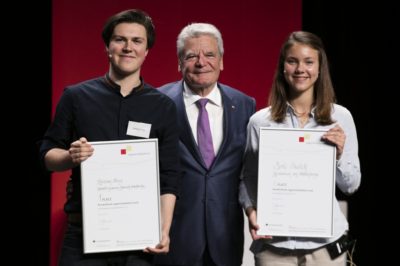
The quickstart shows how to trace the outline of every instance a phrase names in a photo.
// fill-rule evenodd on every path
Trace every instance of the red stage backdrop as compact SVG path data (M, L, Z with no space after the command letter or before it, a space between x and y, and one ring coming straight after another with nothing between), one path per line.
M52 94L53 111L65 86L96 77L104 75L109 68L101 35L102 27L108 17L122 10L136 8L146 11L153 19L156 29L156 44L150 51L142 69L142 75L146 82L156 87L181 78L177 65L176 46L176 38L182 28L192 22L206 22L214 24L221 31L224 41L224 70L221 74L220 81L236 88L256 98L258 110L265 106L281 44L290 32L301 29L302 0L268 1L264 0L226 1L204 0L197 2L182 0L130 0L84 0L53 0L52 29ZM66 220L63 208L65 197L65 186L69 173L53 173L51 181L50 266L56 266Z

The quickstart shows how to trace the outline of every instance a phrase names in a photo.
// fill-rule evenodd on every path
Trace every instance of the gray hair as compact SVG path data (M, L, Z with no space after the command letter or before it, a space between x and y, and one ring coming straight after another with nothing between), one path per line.
M214 25L207 23L192 23L183 28L179 35L178 34L177 43L177 54L179 59L182 54L184 49L184 43L187 39L200 36L203 35L210 35L216 39L218 44L218 49L220 53L221 57L222 56L224 52L222 36L220 32Z

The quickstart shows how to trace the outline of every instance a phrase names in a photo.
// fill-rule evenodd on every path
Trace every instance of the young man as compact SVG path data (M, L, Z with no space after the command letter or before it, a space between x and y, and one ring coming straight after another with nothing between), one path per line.
M140 75L140 69L150 49L154 44L155 36L154 26L151 19L145 12L138 10L127 10L110 17L104 27L102 34L109 60L109 71L104 77L100 77L67 87L61 98L53 121L45 135L40 150L43 161L47 169L51 171L62 171L71 169L72 173L68 186L68 199L65 205L65 210L68 216L68 226L65 236L60 258L59 265L63 266L106 265L151 265L153 254L166 253L169 249L169 233L176 196L179 171L178 142L179 133L176 129L176 109L174 103L167 97L144 82ZM162 232L162 239L156 247L149 247L142 251L128 252L118 252L84 255L82 244L80 164L88 158L95 152L88 141L107 141L144 138L128 130L128 125L131 121L150 125L148 138L158 138L159 148Z

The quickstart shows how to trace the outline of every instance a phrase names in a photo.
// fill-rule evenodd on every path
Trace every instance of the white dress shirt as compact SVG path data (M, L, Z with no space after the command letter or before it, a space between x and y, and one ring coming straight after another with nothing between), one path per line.
M196 101L202 98L206 98L209 100L206 106L206 109L208 113L213 144L215 156L216 156L222 143L223 139L223 109L221 93L216 84L210 93L206 97L202 97L196 94L189 88L185 82L184 83L183 98L187 115L192 131L194 138L197 144L197 122L199 110L196 104Z

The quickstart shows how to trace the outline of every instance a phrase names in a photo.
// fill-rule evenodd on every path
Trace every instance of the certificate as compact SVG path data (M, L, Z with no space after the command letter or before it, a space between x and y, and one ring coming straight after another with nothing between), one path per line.
M286 129L261 127L260 130L257 209L257 222L261 229L256 233L260 235L283 236L320 237L333 237L333 207L335 195L336 147L321 141L321 137L327 130Z
M159 172L158 149L158 139L147 139L145 140L132 140L97 142L90 142L94 150L94 154L81 164L82 206L84 253L112 252L117 251L138 250L154 246L159 243L161 234L160 219Z

